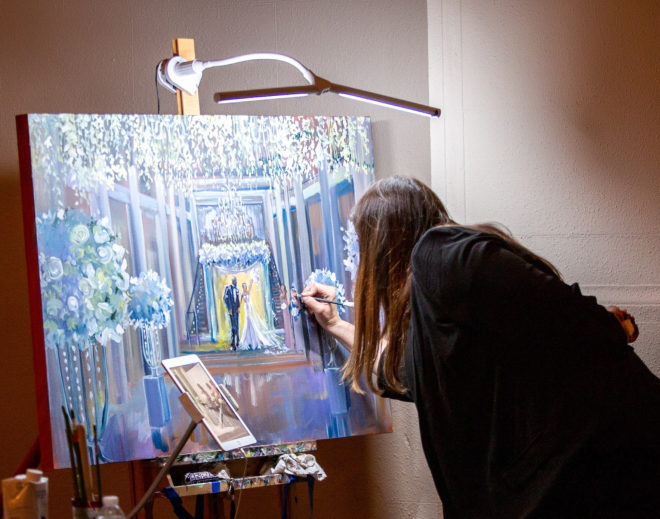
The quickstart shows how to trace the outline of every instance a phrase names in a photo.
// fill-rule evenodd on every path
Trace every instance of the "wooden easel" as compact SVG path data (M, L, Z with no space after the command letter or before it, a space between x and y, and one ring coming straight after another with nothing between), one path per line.
M193 96L178 89L176 95L177 99L178 115L200 115L199 95L197 91ZM173 54L180 56L188 60L193 60L196 58L195 53L194 40L185 38L176 38L172 43Z
M225 519L225 501L229 496L229 491L232 485L237 486L240 492L246 489L288 484L292 479L285 475L272 475L266 476L250 475L243 478L232 480L232 484L225 482L208 483L188 486L179 486L169 477L170 483L181 496L205 495L204 519ZM238 451L222 453L223 459L238 468L243 462L251 475L259 469L258 459L273 458L287 452L298 453L316 451L316 441L303 441L295 443L243 449L248 455L249 461ZM146 491L160 470L158 462L154 460L131 461L131 476L133 504L137 502ZM199 93L192 95L176 89L178 115L200 115ZM173 54L189 60L195 59L194 39L178 38L172 41ZM153 498L138 516L147 519L153 519Z
M158 470L154 463L150 461L135 461L131 463L131 472L133 499L133 504L137 502L147 489L157 474ZM199 94L190 95L178 89L176 92L178 115L200 115ZM182 38L172 39L172 46L173 54L181 56L187 60L192 60L196 58L195 54L194 39ZM148 518L152 516L153 500L145 507L144 515ZM224 519L224 508L220 506L221 510L221 515L210 516L206 512L205 517L217 517ZM212 507L206 506L205 511ZM211 504L207 501L206 505Z

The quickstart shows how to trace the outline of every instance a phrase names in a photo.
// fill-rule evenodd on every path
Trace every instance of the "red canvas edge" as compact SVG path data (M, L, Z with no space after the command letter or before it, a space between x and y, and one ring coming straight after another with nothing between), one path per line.
M51 422L49 403L46 357L42 316L42 308L35 220L35 208L32 178L32 170L28 115L16 115L17 139L18 147L23 218L29 302L37 405L37 412L41 460L41 466L43 470L54 470Z

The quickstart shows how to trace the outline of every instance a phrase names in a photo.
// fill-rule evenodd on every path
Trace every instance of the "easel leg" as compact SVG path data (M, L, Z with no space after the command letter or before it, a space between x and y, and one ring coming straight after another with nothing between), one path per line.
M149 463L142 461L131 462L131 470L130 475L131 479L133 504L135 504L149 487L157 472L150 469ZM200 115L199 97L198 93L192 96L177 89L177 105L179 115ZM188 60L195 59L194 39L178 38L172 41L173 54L181 56ZM151 519L153 514L153 501L145 509L146 518ZM207 434L204 430L203 434Z
M154 505L154 500L152 497L147 503L144 508L145 514L145 519L154 519L153 511Z
M204 519L225 519L224 506L224 500L222 494L208 494L203 497L205 498Z

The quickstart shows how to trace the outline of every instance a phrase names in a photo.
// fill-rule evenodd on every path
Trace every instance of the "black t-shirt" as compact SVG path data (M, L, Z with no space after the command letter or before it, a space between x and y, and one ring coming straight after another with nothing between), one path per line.
M410 329L400 375L408 391L402 395L385 388L384 396L415 402L418 412L423 449L442 500L445 518L528 517L618 517L634 505L646 510L660 503L650 504L649 493L659 494L660 384L628 346L624 332L615 317L592 298L581 295L578 285L567 286L540 262L498 236L460 227L442 227L429 230L416 245L412 257ZM641 471L629 466L640 457L649 461ZM384 387L381 364L380 385ZM621 470L635 473L618 474Z

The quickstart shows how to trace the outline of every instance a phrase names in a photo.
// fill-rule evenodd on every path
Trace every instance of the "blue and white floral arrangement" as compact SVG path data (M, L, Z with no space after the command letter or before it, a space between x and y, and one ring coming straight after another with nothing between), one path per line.
M133 327L144 330L154 330L161 329L168 325L173 302L171 295L171 290L163 279L155 271L149 270L141 273L139 277L134 277L130 279L128 311L129 322Z
M345 308L342 304L346 302L345 291L343 284L338 281L335 274L327 269L316 269L310 274L305 283L305 287L312 283L316 283L334 287L336 292L335 299L339 303L337 306L339 313L343 315L345 312Z
M156 428L164 426L171 418L165 385L160 364L162 355L158 331L168 325L173 302L171 295L171 290L156 271L148 270L140 273L139 277L131 277L129 291L128 318L129 324L139 331L140 348L146 364L144 386L150 426Z
M47 347L54 348L63 343L85 348L91 338L105 345L109 339L118 342L122 339L128 299L129 278L125 256L126 251L120 244L106 219L96 219L75 208L41 214L36 220L39 249L39 262L45 341Z

